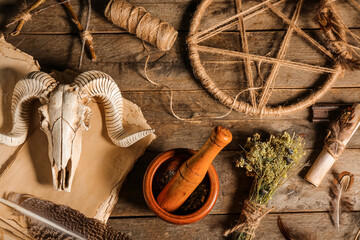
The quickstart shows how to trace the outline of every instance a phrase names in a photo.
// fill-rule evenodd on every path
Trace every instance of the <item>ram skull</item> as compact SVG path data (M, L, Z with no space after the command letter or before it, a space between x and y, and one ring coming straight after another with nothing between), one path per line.
M48 74L43 72L38 71L30 73L16 84L13 92L12 101L12 108L13 126L11 132L7 134L0 134L0 143L12 146L17 146L22 144L26 139L29 126L29 105L32 100L39 99L42 105L39 108L41 128L47 136L48 140L48 150L52 171L53 185L56 190L70 192L75 172L79 162L81 150L82 134L90 128L91 110L87 105L93 98L97 98L104 106L106 126L109 136L113 143L121 147L127 147L131 145L154 132L152 129L142 131L135 133L129 133L125 132L122 122L122 117L123 105L121 93L117 85L109 75L99 71L90 71L82 73L76 77L73 84L60 84Z

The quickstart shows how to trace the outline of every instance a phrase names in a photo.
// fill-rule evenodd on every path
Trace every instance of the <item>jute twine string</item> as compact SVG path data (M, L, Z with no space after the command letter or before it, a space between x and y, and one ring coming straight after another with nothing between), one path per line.
M360 45L360 37L353 33L349 29L343 21L338 12L335 5L332 0L322 0L320 9L318 12L318 20L322 29L327 40L327 46L333 53L336 57L337 62L338 61L346 67L352 70L355 69L360 69L360 55L358 54L359 48L348 43L347 40L347 33Z
M205 31L209 32L205 34L203 30L200 35L197 38L196 35L192 36L189 37L188 41L191 41L194 36L194 40L195 38L196 37L196 42L199 43L217 34L235 26L239 23L238 22L235 18L235 20L231 19L232 20L226 20L226 23L222 26L215 28L217 29L210 28ZM258 10L253 12L247 11L240 12L236 15L240 18L243 17L243 21L251 18L267 10L269 8L267 7L263 7ZM279 4L280 3L286 1L284 0L277 0L277 2L273 3L274 6ZM201 34L204 34L202 37Z
M201 31L190 36L189 36L188 40L189 42L193 41L197 41L197 43L217 34L218 33L223 31L229 28L229 26L227 26L229 23L236 24L238 18L242 16L245 17L248 15L254 16L259 13L267 9L264 9L265 3L273 1L274 0L266 0L266 1L248 9L239 13L238 13L231 17L226 19L215 25L207 29ZM211 1L208 1L204 3L206 4L205 8L209 5L210 5ZM192 20L195 21L199 21L202 19L198 18L196 18ZM204 39L201 39L205 36L209 36ZM219 27L221 31L217 30ZM197 12L199 9L198 7Z
M81 39L82 41L81 52L79 60L79 68L81 68L85 47L87 41L91 43L89 46L93 46L93 38L90 33L88 29L89 29L91 14L92 7L91 6L91 0L88 0L88 8L86 24L85 28L80 34Z
M336 69L312 65L299 62L294 62L287 60L279 59L263 56L246 53L235 51L204 46L202 45L198 45L197 44L196 49L202 52L206 52L215 54L233 56L233 57L248 58L252 60L261 61L269 63L275 63L279 64L283 66L289 67L302 70L318 73L336 73L337 71Z
M273 210L273 208L268 209L263 205L255 203L249 200L245 200L244 203L241 214L242 223L240 223L236 225L232 228L225 231L224 236L227 236L232 233L236 231L245 233L250 236L255 237L255 231L259 225L261 221L267 214Z
M82 41L86 41L87 40L92 41L93 39L93 38L89 31L88 30L84 30L84 31L80 33Z
M330 58L330 59L334 60L334 58L333 54L320 44L314 39L307 34L293 22L289 19L280 11L271 4L268 4L268 5L272 12L282 19L283 22L293 27L295 31L312 45L315 47Z
M263 109L270 98L273 86L274 86L275 80L276 77L279 71L281 65L278 62L273 65L270 73L267 79L264 90L262 92L259 102L259 109ZM284 59L294 29L292 25L290 25L286 34L280 47L280 49L277 55L277 59ZM300 0L297 5L291 21L295 23L296 23L299 17L301 8L303 2L304 1Z
M356 9L359 10L360 10L360 4L355 0L350 0L351 4L353 4Z
M286 23L293 27L296 32L315 47L326 55L331 59L334 59L333 54L307 34L277 9L274 4L270 3L275 0L267 0L247 10L237 14L207 29L189 35L187 42L190 44L196 44L201 42L237 24L238 23L233 20L239 17L244 16L244 20L248 19L259 14L268 9L270 9L280 18ZM205 0L203 5L198 8L194 18L192 22L191 26L198 26L205 11L207 7L213 0ZM275 4L282 2L278 0ZM195 32L194 30L190 32Z
M22 13L16 17L15 17L14 21L13 21L6 25L6 27L8 27L12 25L21 20L24 20L26 22L31 20L32 16L33 15L29 12L24 12Z
M105 12L105 16L111 21L115 24L128 31L129 33L134 34L141 39L152 44L154 46L163 51L168 51L173 45L177 37L178 33L169 23L163 21L158 18L153 16L149 13L142 7L136 7L132 5L125 0L111 0L107 6Z
M341 19L332 3L332 0L322 0L319 16L318 20L321 26L325 33L324 34L328 41L329 48L333 50L339 59L340 55L346 58L351 55L347 48L347 44L345 29L343 28ZM336 25L337 29L332 26ZM339 38L338 40L337 35Z
M254 89L249 88L241 91L234 97L234 100L232 105L228 111L228 112L222 115L218 116L203 116L187 118L183 118L177 115L174 110L173 108L174 90L172 90L169 86L162 84L156 82L149 77L147 72L149 59L150 59L150 52L144 41L143 43L144 47L148 55L146 59L144 67L144 71L145 79L151 83L152 84L159 87L167 89L170 93L170 97L169 95L170 100L169 104L170 110L172 115L179 120L184 121L202 120L205 119L221 119L227 117L232 111L239 96L249 91L256 90L261 89L259 88L252 88Z
M187 40L189 48L189 57L191 61L195 75L202 83L205 88L218 100L223 104L243 113L251 115L270 116L276 116L296 111L309 106L316 102L331 86L336 79L342 75L343 69L339 64L335 64L334 68L329 68L317 66L296 62L288 61L283 59L288 45L290 36L293 31L297 32L301 36L305 39L321 52L330 58L334 60L333 54L300 29L296 24L299 14L302 1L298 4L291 21L275 7L270 1L265 1L247 10L237 14L209 28L199 32L198 27L205 12L207 7L211 4L212 0L203 0L197 9L191 24L189 36ZM219 33L218 28L224 29L224 26L238 17L244 16L250 12L255 16L257 11L263 10L264 5L276 15L289 25L288 32L285 36L282 46L278 54L278 58L273 58L250 54L247 51L241 52L198 45L199 42L215 35L213 32ZM273 68L273 73L267 81L260 100L261 106L253 104L253 99L251 104L241 101L236 101L230 96L217 87L217 86L208 75L200 60L199 51L209 53L225 55L258 61L262 61L275 64ZM331 73L324 85L315 92L311 94L305 99L294 104L287 106L267 107L275 77L277 74L279 66L285 66L308 71L326 73Z
M352 32L345 24L341 23L341 25L345 30L346 33L350 34L357 43L360 44L360 37ZM346 42L344 43L353 50L358 50L359 52L360 48L359 47L352 45ZM358 53L355 51L351 51L355 54L359 57L360 57ZM333 23L336 24L338 23Z
M8 27L22 20L26 22L31 20L32 16L37 14L41 13L41 12L58 5L60 5L71 1L69 0L66 0L59 2L48 6L40 9L31 13L32 12L24 12L17 16L13 21L6 25L6 27Z
M239 18L238 23L239 21L238 27L240 34L242 49L244 53L249 53L248 41L247 40L246 31L244 23L244 18L243 16L239 16ZM248 83L249 89L254 89L254 78L252 72L251 62L249 58L245 58L244 65L245 69L245 73ZM251 90L250 93L251 104L256 107L257 104L256 99L256 92L253 90ZM242 11L242 0L236 0L236 3L237 13L241 13Z
M346 147L346 144L349 139L354 133L358 127L359 122L353 121L355 114L355 109L353 106L350 110L346 110L341 114L337 120L331 123L329 128L328 133L324 141L324 147L331 156L336 160L337 160Z
M332 131L328 131L328 133L324 141L324 147L331 156L336 160L338 160L339 157L343 151L346 147L346 145L341 141L337 138L337 134L333 134L333 132Z

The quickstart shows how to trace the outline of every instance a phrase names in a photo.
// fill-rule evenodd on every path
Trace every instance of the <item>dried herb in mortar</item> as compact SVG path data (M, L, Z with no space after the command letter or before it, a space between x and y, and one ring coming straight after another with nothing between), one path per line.
M256 134L252 137L249 137L239 159L235 162L237 167L245 168L248 176L254 177L254 181L248 198L244 203L239 223L233 228L226 231L225 236L231 233L239 240L249 240L254 238L256 228L259 226L261 219L272 210L266 208L267 203L278 188L287 178L289 174L300 167L300 159L305 153L304 148L304 140L300 137L295 135L291 135L285 132L281 135L271 135L267 141L261 140L260 134Z

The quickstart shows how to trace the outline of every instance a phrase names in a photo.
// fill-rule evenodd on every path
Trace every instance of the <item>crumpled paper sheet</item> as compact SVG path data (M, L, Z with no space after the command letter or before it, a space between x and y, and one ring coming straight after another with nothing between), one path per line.
M33 57L21 51L5 41L4 36L0 33L0 127L0 132L9 132L12 126L11 113L11 99L12 91L17 81L23 77L28 73L32 71L37 71L41 69L37 61L33 59ZM20 147L15 147L1 146L0 153L0 176L6 162Z
M146 148L155 138L154 134L143 139L128 148L121 148L113 144L107 134L102 106L93 102L88 105L92 110L91 128L83 136L81 158L75 176L71 192L58 192L53 189L50 162L48 158L48 145L46 135L37 126L22 146L14 149L12 153L8 154L8 147L0 144L0 160L4 160L0 174L0 196L4 197L11 192L28 194L60 204L64 204L80 211L88 217L94 217L104 222L108 219L112 210L118 199L118 193L125 178L134 165L137 159L144 153ZM4 71L0 71L0 83L10 85L5 93L1 92L0 109L9 108L11 103L11 95L14 83L28 72L39 69L38 64L28 55L24 54L7 43L1 37L0 42L0 69L4 68L1 62L6 62L10 58L8 66ZM140 109L136 104L124 99L124 111L123 122L125 130L132 132L151 128L147 123ZM15 219L21 230L24 226L19 216L15 216L13 210L1 205L0 210L0 227L11 230L13 234L19 236L19 232L14 229L14 222L10 219ZM10 112L1 111L0 124L5 124L11 121L8 116ZM9 72L14 76L10 80L7 76ZM0 239L2 234L6 235L6 230L0 232ZM24 62L25 68L17 67ZM2 155L6 150L6 158ZM4 239L11 239L10 236ZM8 225L12 225L12 230ZM2 83L6 81L10 83Z

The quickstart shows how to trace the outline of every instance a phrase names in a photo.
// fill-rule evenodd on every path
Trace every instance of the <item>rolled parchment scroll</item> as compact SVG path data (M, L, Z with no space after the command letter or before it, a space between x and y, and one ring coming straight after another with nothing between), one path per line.
M325 140L324 146L322 151L306 175L305 179L317 187L321 184L322 181L335 162L339 157L344 150L347 144L360 125L360 104L356 103L351 107L346 109L337 120L331 123L328 134Z

